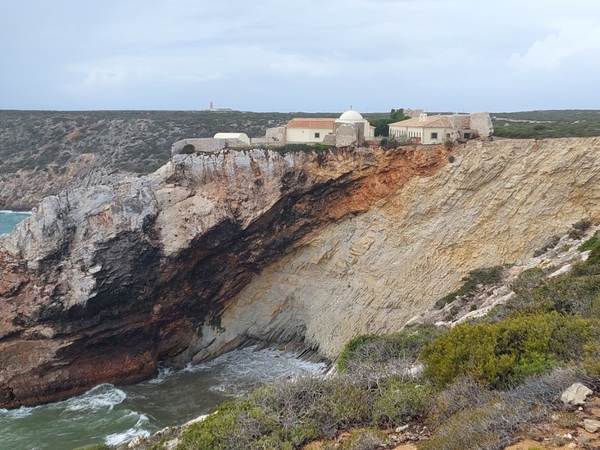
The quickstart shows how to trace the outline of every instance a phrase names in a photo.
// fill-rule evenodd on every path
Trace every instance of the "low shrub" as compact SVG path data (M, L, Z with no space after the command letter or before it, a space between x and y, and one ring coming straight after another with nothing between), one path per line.
M538 267L533 268L522 271L515 281L510 286L513 291L518 294L528 292L532 289L538 287L546 277L545 273L542 269Z
M495 323L460 324L423 348L420 357L426 363L425 375L429 377L439 386L445 386L461 375L465 375L483 384L498 388L502 388L517 383L529 375L542 373L556 366L559 362L574 361L582 361L586 345L600 337L597 322L587 319L565 316L554 312L529 315L517 315Z
M557 235L553 235L555 236L550 237L540 249L536 250L533 254L534 258L542 255L548 251L550 249L554 248L559 242L561 238L561 236Z
M195 146L192 144L187 144L183 146L180 151L180 154L194 154L196 151Z
M369 429L356 432L346 441L339 447L334 447L343 450L371 450L379 448L385 444L387 440L387 436L381 431L373 429Z
M426 382L419 384L412 382L408 382L397 379L389 379L382 383L379 388L380 392L373 405L372 412L372 416L373 424L381 427L392 428L404 423L421 415L429 409L435 391L432 385Z
M592 221L586 219L582 219L573 224L571 228L582 231L586 231L592 225Z
M368 367L370 371L376 366L388 365L391 361L400 359L407 361L408 365L412 364L417 358L423 346L433 340L440 332L437 327L420 327L386 335L360 335L349 341L341 352L337 362L338 371L354 373L361 368Z
M252 393L247 399L239 399L224 405L215 413L202 422L190 426L180 437L179 450L206 449L293 449L319 438L329 439L335 437L339 432L350 428L400 424L416 416L425 414L429 405L433 390L432 386L427 383L416 385L393 376L381 381L378 386L371 388L359 383L352 377L339 375L331 378L302 378L291 381L283 381L265 386Z
M582 252L589 250L591 250L596 247L600 245L600 240L599 240L597 235L596 234L581 244L578 248L579 251Z
M418 450L461 450L467 448L486 449L504 449L514 435L525 427L550 418L552 412L564 408L560 398L561 393L574 382L581 379L574 371L559 369L542 375L528 377L519 386L506 390L494 391L466 377L460 377L437 396L426 419L427 426L433 430L430 440L418 444Z
M434 306L437 309L441 309L448 303L452 302L458 296L466 295L474 292L478 285L488 285L498 283L501 279L504 266L495 266L493 267L481 268L473 270L462 279L463 285L458 290L448 294L437 301Z

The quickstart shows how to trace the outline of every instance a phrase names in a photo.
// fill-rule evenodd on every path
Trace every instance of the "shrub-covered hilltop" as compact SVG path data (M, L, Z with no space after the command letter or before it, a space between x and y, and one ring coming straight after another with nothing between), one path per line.
M600 111L596 110L549 110L547 111L534 111L503 113L493 113L492 118L495 136L499 137L519 139L530 138L588 137L600 136Z
M563 402L560 397L573 383L580 382L593 389L597 386L600 373L600 239L587 221L576 223L569 234L544 246L525 267L501 266L474 271L465 278L464 287L437 302L435 309L425 314L402 331L384 336L370 335L358 336L349 342L337 360L335 373L324 377L302 378L263 386L247 397L234 400L221 406L217 412L185 429L177 440L177 449L369 449L394 448L404 442L406 446L397 448L425 450L503 449L519 440L533 443L529 449L559 448L570 443L580 448L599 448L600 441L583 429L583 418L590 411ZM161 441L158 437L138 444L145 448L164 449L171 438L164 435Z

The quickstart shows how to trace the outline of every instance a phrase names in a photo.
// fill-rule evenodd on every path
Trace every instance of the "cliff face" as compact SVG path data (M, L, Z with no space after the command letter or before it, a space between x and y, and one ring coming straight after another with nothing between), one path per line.
M451 155L442 147L401 148L396 150L362 149L321 154L280 154L259 150L200 156L179 155L153 175L122 180L112 185L74 190L44 199L32 216L0 243L0 408L49 401L75 394L101 382L130 383L151 376L159 361L178 364L206 359L250 341L299 342L333 358L348 339L359 333L394 331L458 285L462 276L474 268L518 261L531 255L549 236L564 231L579 218L599 219L600 139L566 139L562 140L473 142Z
M475 268L522 261L529 257L553 235L566 233L573 223L583 218L600 220L600 138L517 141L472 142L453 155L455 160L429 176L415 177L372 206L367 212L327 226L316 237L272 265L255 277L252 283L228 303L220 321L225 332L218 334L214 343L204 350L206 355L235 336L244 335L263 339L275 336L283 330L300 329L307 344L317 346L323 354L334 358L348 339L362 333L384 333L400 329L410 318L432 307L437 300L460 286L462 277Z
M44 199L29 219L19 225L12 234L0 239L0 256L3 268L0 280L0 407L12 407L50 401L77 393L101 382L134 382L153 375L158 361L185 363L201 350L211 334L224 332L219 323L224 306L250 282L252 278L304 240L310 241L325 225L363 211L413 177L431 173L446 161L447 149L441 148L339 151L320 155L303 153L282 155L260 150L200 156L176 155L173 161L151 176L121 180L113 185L68 191ZM246 336L237 336L219 348L211 347L211 355L247 341ZM278 340L303 340L302 333L284 333Z

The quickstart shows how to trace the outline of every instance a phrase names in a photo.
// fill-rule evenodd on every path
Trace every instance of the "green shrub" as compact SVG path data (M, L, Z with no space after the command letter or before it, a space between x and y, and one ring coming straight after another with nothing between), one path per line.
M394 378L384 381L380 386L380 392L373 405L372 419L374 424L382 427L391 428L406 422L423 414L428 410L432 400L434 392L433 386L428 383L417 384L412 382L407 382Z
M561 315L555 312L530 315L517 315L496 323L460 324L422 349L421 358L426 362L425 373L438 385L445 386L461 375L466 375L484 384L499 388L508 386L523 379L529 375L541 373L555 367L559 361L582 360L585 345L599 337L597 322L591 320Z
M196 151L195 146L192 144L185 144L180 151L180 154L194 154Z
M578 248L579 251L582 252L589 250L591 250L596 247L600 245L600 240L599 240L597 235L596 234L581 244Z
M431 439L418 444L419 450L456 450L468 448L487 449L504 449L516 433L526 426L548 420L552 412L563 406L559 399L562 392L581 376L570 370L558 369L540 376L530 376L519 385L504 391L492 390L466 377L460 377L444 390L438 394L427 417L426 424L432 431Z
M384 432L374 429L368 429L366 430L361 430L354 433L352 435L348 440L342 443L341 447L336 447L342 450L371 450L382 447L386 443L387 437Z
M538 267L536 267L529 269L525 270L519 274L518 278L510 286L513 291L517 294L527 292L534 288L538 287L546 277L546 276L542 269Z
M393 358L416 359L423 346L433 340L440 332L438 328L429 326L430 327L420 327L386 335L361 335L354 338L347 343L338 358L337 367L340 372L345 372L357 365L380 364L388 362Z

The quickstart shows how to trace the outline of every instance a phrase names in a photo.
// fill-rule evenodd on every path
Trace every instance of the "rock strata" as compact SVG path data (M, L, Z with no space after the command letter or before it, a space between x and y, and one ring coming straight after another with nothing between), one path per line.
M457 288L463 275L478 267L525 261L553 235L565 233L579 219L600 220L600 139L472 142L453 151L442 146L409 147L390 150L367 148L320 153L278 153L262 150L221 152L211 155L174 155L170 162L152 175L69 191L44 199L33 215L0 241L0 407L16 407L50 401L79 393L101 382L128 383L152 376L158 363L178 365L201 361L254 341L301 345L334 359L346 341L359 333L384 333L400 329L409 319L429 309L440 297Z
M0 407L15 407L51 401L81 392L101 382L133 383L153 375L158 362L184 364L202 350L203 343L225 331L220 317L227 304L260 272L299 245L312 240L325 225L362 212L413 177L430 174L446 162L447 150L442 147L385 150L373 149L343 150L322 154L310 153L280 154L268 151L224 152L212 155L179 155L150 177L125 178L111 185L72 190L45 198L28 219L0 242ZM263 338L271 342L304 341L304 328L300 322ZM240 334L206 356L211 356L250 342L251 336Z

